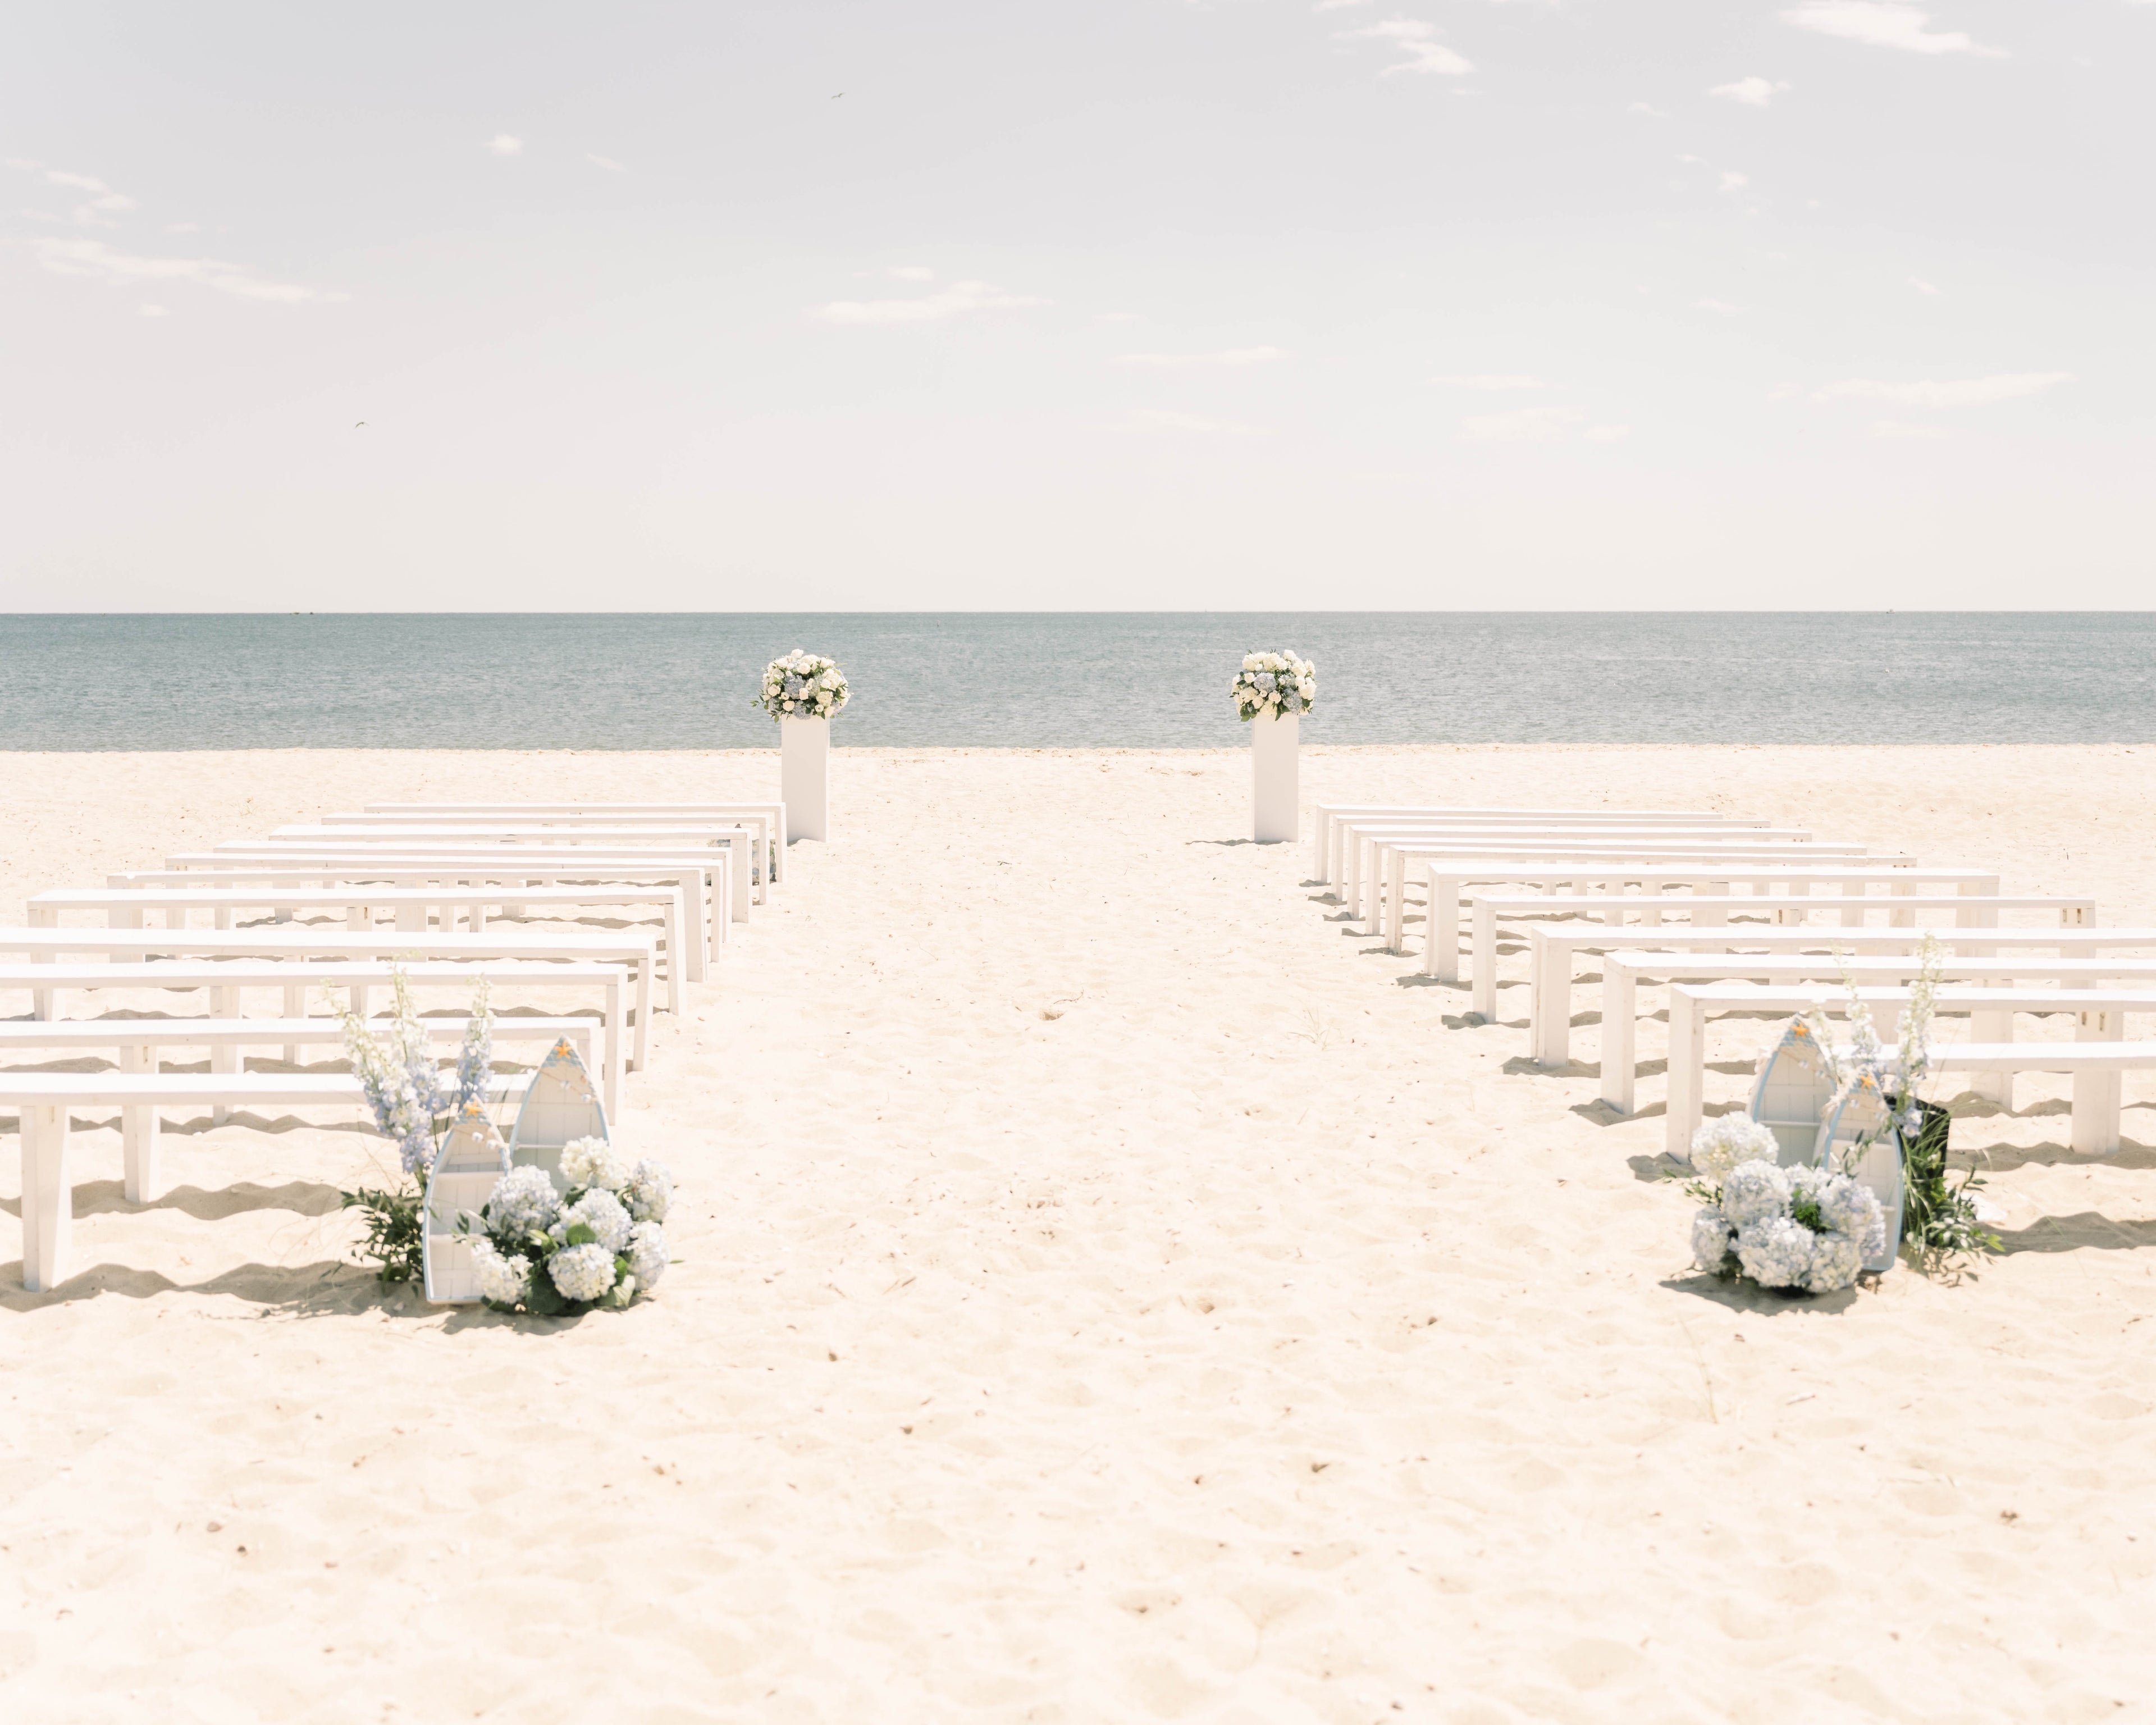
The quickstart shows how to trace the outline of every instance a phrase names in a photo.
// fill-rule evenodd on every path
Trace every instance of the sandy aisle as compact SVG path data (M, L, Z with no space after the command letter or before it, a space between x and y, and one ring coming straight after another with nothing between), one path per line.
M1644 1117L1613 1125L1596 1110L1592 1026L1568 1075L1524 1072L1523 990L1491 1027L1464 1028L1465 990L1427 986L1312 898L1306 847L1248 846L1245 759L1218 754L842 752L834 758L834 828L654 1040L617 1137L676 1168L675 1268L650 1307L562 1325L438 1315L337 1261L352 1230L334 1206L379 1143L346 1128L167 1130L167 1194L145 1211L121 1199L117 1130L82 1132L77 1278L53 1296L21 1294L13 1119L0 1159L0 1714L24 1720L913 1720L2136 1719L2156 1684L2156 1089L2129 1082L2125 1152L2099 1164L2070 1157L2062 1111L1956 1127L1992 1148L2010 1253L1953 1286L1896 1273L1882 1291L1805 1304L1740 1296L1686 1272L1686 1200L1655 1179L1661 1081L1643 1080ZM1307 750L1309 799L1712 804L2005 871L2008 890L2093 893L2106 921L2156 922L2156 749L1549 750ZM773 756L0 756L0 915L26 894L374 797L772 794ZM1732 1064L1765 1034L1751 1024L1713 1045Z

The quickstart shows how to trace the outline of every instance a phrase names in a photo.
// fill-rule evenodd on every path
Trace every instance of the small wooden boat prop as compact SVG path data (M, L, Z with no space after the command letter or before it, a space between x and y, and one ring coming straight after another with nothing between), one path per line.
M1772 1130L1779 1147L1777 1160L1780 1166L1810 1165L1818 1158L1818 1131L1835 1095L1835 1086L1826 1060L1809 1027L1800 1019L1792 1020L1763 1065L1755 1086L1749 1111L1752 1119Z
M1883 1250L1864 1258L1864 1269L1884 1273L1897 1263L1902 1222L1903 1187L1901 1146L1897 1132L1890 1125L1887 1105L1873 1079L1863 1076L1838 1095L1818 1127L1815 1161L1830 1171L1847 1173L1871 1191L1879 1203L1885 1223ZM1867 1134L1876 1134L1860 1152L1856 1146Z
M447 1135L428 1179L424 1214L423 1260L424 1297L431 1303L477 1303L481 1298L470 1241L455 1231L459 1217L465 1211L480 1212L511 1165L508 1147L481 1106L474 1101Z
M572 1044L565 1039L557 1040L532 1077L520 1109L508 1151L511 1166L534 1165L546 1168L558 1190L565 1190L560 1173L562 1148L571 1141L588 1137L611 1142L605 1113L589 1074Z

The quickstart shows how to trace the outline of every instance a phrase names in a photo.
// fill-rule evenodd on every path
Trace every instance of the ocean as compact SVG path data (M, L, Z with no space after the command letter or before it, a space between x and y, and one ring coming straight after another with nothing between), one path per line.
M854 696L833 726L837 746L1213 747L1240 742L1226 689L1244 652L1290 648L1316 661L1320 696L1301 733L1307 743L2156 742L2156 613L1363 613L0 615L0 749L163 750L280 747L677 749L768 745L776 726L750 703L763 664L796 647L832 655L849 675Z

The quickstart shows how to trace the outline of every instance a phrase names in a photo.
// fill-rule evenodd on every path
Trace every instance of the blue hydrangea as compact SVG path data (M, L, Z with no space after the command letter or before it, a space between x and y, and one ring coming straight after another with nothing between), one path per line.
M1853 1285L1861 1271L1863 1256L1856 1240L1840 1231L1828 1231L1813 1236L1811 1260L1804 1286L1815 1294L1836 1291Z
M1762 1159L1741 1163L1730 1170L1722 1183L1722 1209L1731 1224L1741 1230L1753 1224L1787 1214L1790 1189L1786 1173L1774 1163Z
M1812 1231L1788 1216L1777 1214L1753 1222L1738 1231L1736 1248L1742 1271L1764 1287L1805 1286L1811 1274L1815 1236Z
M1711 1207L1697 1211L1692 1224L1691 1242L1695 1261L1701 1268L1712 1271L1722 1270L1731 1249L1735 1232L1720 1210Z
M670 1171L663 1165L645 1158L636 1163L627 1182L619 1188L619 1196L633 1219L639 1222L664 1222L670 1207L673 1189Z

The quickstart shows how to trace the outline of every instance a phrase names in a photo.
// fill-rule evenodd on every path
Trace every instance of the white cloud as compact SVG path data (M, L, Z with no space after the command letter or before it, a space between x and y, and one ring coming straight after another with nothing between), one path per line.
M1898 0L1810 0L1781 12L1782 20L1798 28L1869 44L1929 54L1969 53L1988 57L2005 58L2005 50L1977 43L1964 32L1928 30L1930 14L1920 7Z
M980 311L1014 309L1044 305L1051 302L1040 298L1009 294L988 283L962 280L927 295L909 300L831 302L817 310L814 315L825 321L852 325L888 325L936 321Z
M1502 413L1467 418L1460 421L1461 434L1471 440L1496 442L1548 441L1567 437L1589 417L1584 410L1571 407L1548 406L1518 409Z
M1748 177L1740 172L1726 171L1719 175L1719 189L1726 192L1741 189L1748 184Z
M505 157L516 155L523 150L524 143L521 138L505 133L496 135L482 146L493 153Z
M1668 117L1667 113L1643 100L1638 100L1629 105L1628 112L1653 117Z
M2073 378L2074 374L2058 372L2002 374L1969 379L1893 383L1866 379L1846 379L1815 392L1814 399L1860 398L1928 408L1947 408L1986 404L2036 394Z
M1907 285L1912 289L1926 295L1937 296L1941 295L1942 290L1928 281L1912 275L1907 279Z
M161 318L169 315L166 307L154 303L145 303L138 306L138 315L145 317Z
M1711 88L1707 93L1711 95L1748 105L1763 108L1768 106L1776 94L1788 90L1791 86L1786 82L1771 82L1763 77L1749 76L1733 82Z
M136 200L120 193L95 176L47 168L42 177L48 184L95 194L74 206L69 218L78 225L111 226L107 217L137 209ZM38 165L25 162L11 162L10 165L34 170ZM38 218L50 219L40 214Z
M893 279L918 282L932 281L935 279L936 270L926 266L893 266L885 272Z
M1264 363L1284 357L1282 351L1268 346L1198 353L1129 353L1115 356L1117 364L1166 368L1183 368L1204 367L1240 367Z
M167 234L195 234L202 231L199 224L193 223L167 223L162 230Z
M1548 386L1532 376L1519 374L1458 374L1434 377L1429 381L1435 385L1488 391L1537 390Z
M1437 28L1426 22L1407 18L1393 18L1357 29L1335 33L1339 40L1373 39L1389 43L1405 57L1384 69L1381 75L1409 73L1464 75L1474 69L1469 61L1437 40Z
M1707 311L1721 316L1735 316L1739 309L1732 304L1713 298L1701 298L1694 302L1694 308Z
M1609 442L1619 440L1631 434L1630 425L1614 424L1590 426L1584 434L1591 441Z
M1138 424L1152 429L1203 434L1218 432L1248 432L1251 427L1234 422L1219 420L1171 410L1142 409L1132 416Z
M1946 436L1945 433L1934 426L1887 420L1872 422L1868 429L1868 434L1876 439L1935 439Z
M40 264L54 274L96 280L114 286L152 281L188 281L244 299L281 302L342 300L347 296L267 279L241 265L204 259L160 259L122 253L95 240L44 239L31 242Z
M587 152L586 161L590 163L610 172L626 172L624 165L606 156Z

